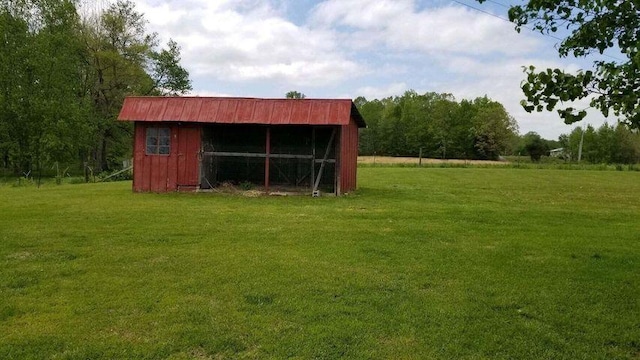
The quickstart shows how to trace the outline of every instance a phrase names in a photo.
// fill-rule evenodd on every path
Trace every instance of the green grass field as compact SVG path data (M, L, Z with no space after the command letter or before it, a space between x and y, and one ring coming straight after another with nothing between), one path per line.
M332 359L510 358L515 359L639 359L640 355L640 172L478 168L396 168L360 167L358 192L346 197L248 197L217 194L132 194L130 182L33 187L0 186L0 359L263 359L267 358Z

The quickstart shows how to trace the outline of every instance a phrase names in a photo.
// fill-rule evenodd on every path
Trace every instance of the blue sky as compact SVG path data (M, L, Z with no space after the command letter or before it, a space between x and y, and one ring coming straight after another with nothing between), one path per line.
M520 85L523 78L522 67L533 64L540 68L558 67L571 71L590 67L592 59L559 59L554 48L558 40L525 30L518 34L511 23L498 18L506 18L507 5L521 1L495 0L480 4L473 0L375 0L288 0L135 0L137 9L145 14L149 30L157 32L163 41L173 38L182 48L183 64L191 74L195 95L208 96L283 97L287 91L297 90L312 98L352 98L363 96L369 99L400 95L410 88L420 93L433 91L453 94L458 99L487 96L504 104L509 113L517 120L522 134L532 130L551 140L575 127L563 124L555 112L527 114L519 105L522 95ZM588 123L598 126L605 121L598 112L593 111L580 125ZM589 105L585 102L574 105L584 109ZM491 16L471 7L496 15Z

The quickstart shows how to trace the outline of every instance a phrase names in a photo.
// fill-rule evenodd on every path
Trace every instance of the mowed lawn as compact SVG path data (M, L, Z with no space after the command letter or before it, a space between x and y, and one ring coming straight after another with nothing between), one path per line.
M263 359L267 358L332 359L514 358L519 359L640 359L640 172L449 168L359 168L359 191L347 197L248 197L218 194L133 194L130 182L72 185L47 185L41 188L0 186L0 359Z

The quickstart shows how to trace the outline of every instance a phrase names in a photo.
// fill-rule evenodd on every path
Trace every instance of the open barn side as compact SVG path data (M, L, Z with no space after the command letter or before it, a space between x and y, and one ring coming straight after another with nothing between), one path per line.
M356 189L358 130L366 125L351 100L313 99L271 99L176 97L131 97L126 99L119 117L120 121L133 121L135 125L134 154L134 191L150 191L157 192L213 189L226 183L260 187L266 190L279 189L316 193L333 193L339 195Z

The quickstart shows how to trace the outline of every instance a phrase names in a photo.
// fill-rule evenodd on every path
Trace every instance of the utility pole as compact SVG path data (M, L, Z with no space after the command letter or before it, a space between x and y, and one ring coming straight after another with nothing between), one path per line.
M581 139L579 145L578 158L578 162L580 162L581 161L582 153L583 142L584 140L585 129L582 129Z

